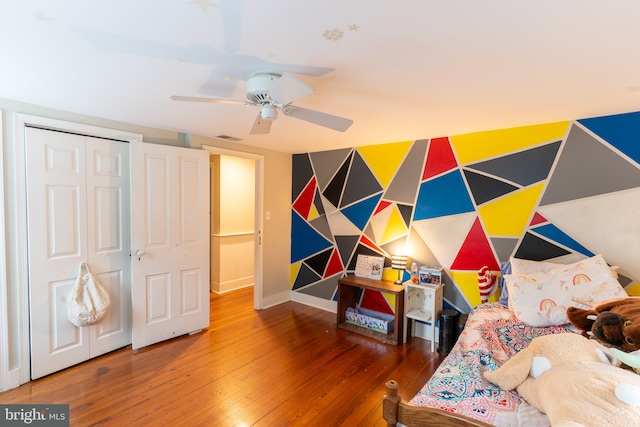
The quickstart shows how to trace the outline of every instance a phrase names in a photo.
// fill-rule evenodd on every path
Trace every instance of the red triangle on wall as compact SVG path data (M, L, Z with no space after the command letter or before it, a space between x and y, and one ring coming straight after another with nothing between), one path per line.
M316 185L316 179L317 178L313 177L294 203L293 208L297 213L305 219L308 219L309 214L314 197L315 193Z
M365 290L363 294L360 306L366 309L393 315L393 309L389 305L389 304L380 291Z
M381 200L373 215L375 215L386 208L387 207L392 204L392 202L383 200Z
M422 181L452 169L458 166L457 162L451 147L448 137L444 137L440 138L435 138L430 140L427 159L423 173Z
M324 277L325 278L329 277L343 270L343 265L342 265L338 251L334 249L328 264L325 270Z
M367 237L364 235L362 235L360 239L360 242L365 245L368 246L376 251L381 252L380 248Z
M536 212L530 223L530 226L538 225L539 224L548 222L548 220L544 217L538 213Z
M476 219L470 231L464 241L451 267L451 270L478 270L484 266L488 266L490 270L496 271L500 269L488 240L478 217Z

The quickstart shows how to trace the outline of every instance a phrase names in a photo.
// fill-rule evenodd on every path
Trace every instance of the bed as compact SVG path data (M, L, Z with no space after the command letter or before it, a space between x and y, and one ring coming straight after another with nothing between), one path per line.
M598 256L567 265L515 260L502 264L502 281L499 301L480 304L470 312L465 326L454 346L422 389L409 402L402 402L399 396L399 384L393 380L386 382L386 394L383 399L383 417L388 426L450 426L549 427L548 418L521 398L516 391L505 391L486 380L482 374L488 370L494 370L527 346L535 338L542 335L578 332L566 321L566 306L585 303L581 305L627 296L612 269Z

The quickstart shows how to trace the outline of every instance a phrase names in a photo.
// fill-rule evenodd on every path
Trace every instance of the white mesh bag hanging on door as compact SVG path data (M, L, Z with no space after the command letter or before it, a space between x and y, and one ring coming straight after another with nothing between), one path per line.
M110 305L110 299L108 294L90 271L86 263L82 262L80 266L79 274L72 289L67 305L68 311L68 320L74 325L79 327L86 326L98 323L104 319L108 313Z

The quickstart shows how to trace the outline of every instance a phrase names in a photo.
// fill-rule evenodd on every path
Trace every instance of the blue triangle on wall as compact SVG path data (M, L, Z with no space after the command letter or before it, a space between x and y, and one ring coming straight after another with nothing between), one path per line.
M640 138L640 112L634 112L632 113L622 114L579 120L577 121L631 158L637 163L640 163L640 144L637 143Z
M380 193L341 210L342 214L346 217L362 231L366 225L378 203L382 196L382 191Z
M291 263L297 262L332 246L334 244L326 239L314 229L292 209L292 227L291 234L292 238L291 247Z
M465 213L474 211L474 207L460 172L457 168L456 170L431 180L423 182L420 186L419 192L414 212L414 220L420 220L429 219L451 215Z

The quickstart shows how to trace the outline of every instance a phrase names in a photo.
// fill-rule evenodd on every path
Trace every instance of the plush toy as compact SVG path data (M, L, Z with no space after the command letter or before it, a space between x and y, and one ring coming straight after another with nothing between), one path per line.
M498 281L496 276L492 274L488 266L483 266L478 272L478 284L481 298L481 302L487 302L488 298L493 294L497 287Z
M516 389L523 399L547 415L552 427L605 426L628 426L637 425L640 418L640 376L617 366L618 362L602 344L578 334L564 333L537 337L525 348L496 370L485 372L485 378L504 390Z
M583 335L597 339L607 345L616 347L626 352L632 352L640 349L640 297L629 297L605 302L597 305L591 309L586 310L575 307L569 307L566 312L569 322L574 326L582 331Z

